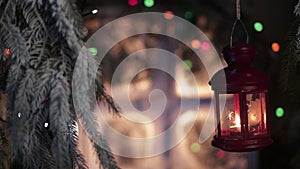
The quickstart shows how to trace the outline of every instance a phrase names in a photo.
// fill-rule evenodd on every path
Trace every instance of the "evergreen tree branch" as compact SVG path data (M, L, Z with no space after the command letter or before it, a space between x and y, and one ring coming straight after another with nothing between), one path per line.
M0 22L3 22L3 19L8 12L9 10L13 10L11 7L12 0L8 0L7 2L3 0L4 1L0 1L0 5L2 6L3 5L6 7L2 8L4 9L0 11L2 15L0 15Z
M114 102L111 96L107 94L107 93L103 85L102 67L101 64L97 72L96 77L96 96L97 100L98 100L102 103L104 103L108 108L110 112L111 110L114 114L119 115L120 111L120 109Z
M82 154L79 152L78 147L78 126L76 122L77 121L72 121L71 123L70 121L69 128L70 133L69 138L70 144L71 156L73 163L76 169L87 169L86 163L84 158Z
M34 80L32 70L28 70L26 76L22 80L19 87L14 101L14 106L13 111L8 113L8 127L11 135L12 141L12 146L13 148L11 154L11 158L12 163L15 167L28 168L32 167L30 156L32 152L28 147L30 138L28 134L29 130L29 125L27 120L28 116L31 112L30 107L32 97L33 99L32 87Z
M7 122L8 130L12 139L11 168L22 169L22 168L39 169L47 169L58 168L71 169L76 168L83 169L87 168L84 158L77 148L78 140L74 127L73 122L77 121L77 115L86 124L85 129L93 143L101 163L104 168L114 169L118 168L108 146L100 132L97 131L97 124L90 110L87 115L80 112L76 115L72 100L71 84L74 66L82 44L83 35L82 30L83 26L81 16L76 7L74 0L67 1L45 0L0 0L0 49L9 48L11 52L10 59L0 54L0 60L6 61L7 68L1 71L1 81L7 81L6 90L8 94L8 117ZM97 97L101 102L105 102L114 112L118 112L117 108L114 104L111 97L106 94L102 83L102 76L100 80L94 81L88 81L87 86L85 82L81 82L83 88L96 83L97 87ZM93 62L86 62L83 67L86 76L96 78L94 74L90 72L90 66L94 68ZM90 108L96 105L89 102L86 107ZM49 127L44 126L44 122L49 122ZM2 74L9 68L8 75ZM87 87L84 91L90 92ZM97 75L101 75L99 71Z
M296 6L295 5L294 12L297 17L298 16L300 15L300 0Z
M287 37L285 41L284 52L281 58L280 64L282 65L280 71L279 81L280 87L284 90L282 90L290 99L294 103L299 103L297 98L300 93L300 78L299 80L300 75L298 71L297 71L299 63L300 63L300 16L297 16L296 20L294 22L290 28Z
M81 48L81 44L83 44L83 35L82 31L83 25L82 19L79 12L75 6L74 7L75 4L73 0L67 1L62 1L46 0L45 4L47 4L45 7L51 15L50 16L56 21L55 25L56 27L55 32L58 32L66 41L69 47L74 51L74 55L72 56L75 60L78 55Z
M37 81L34 85L35 96L32 102L31 107L33 113L29 116L28 123L31 124L29 129L30 143L31 143L29 148L33 150L32 158L39 161L37 164L38 168L52 169L55 165L54 160L52 156L51 147L52 141L51 134L47 127L43 126L46 122L49 123L48 118L49 120L49 104L47 101L49 94L51 90L51 86L50 81L52 77L51 74L44 70L42 75L40 71L35 71L36 75L36 79Z
M51 88L49 104L49 123L50 123L49 127L50 131L53 135L53 141L51 147L55 162L55 168L59 169L64 168L72 168L73 164L72 163L70 155L69 157L70 152L68 138L69 131L68 130L68 123L73 120L70 116L71 113L69 108L68 99L70 96L70 89L66 86L68 85L64 77L59 72L53 71L53 75L51 81Z
M74 91L73 95L73 99L76 110L77 115L81 122L82 122L84 131L85 131L94 145L96 151L101 164L104 169L117 169L119 168L116 163L109 147L99 131L97 130L98 126L94 113L94 109L96 105L94 101L97 99L94 96L92 85L96 83L92 80L97 76L93 72L97 71L97 65L93 61L93 57L89 57L88 51L85 47L85 50L82 50L77 60L76 65L76 69L73 75L73 78L76 79L77 84L72 86Z

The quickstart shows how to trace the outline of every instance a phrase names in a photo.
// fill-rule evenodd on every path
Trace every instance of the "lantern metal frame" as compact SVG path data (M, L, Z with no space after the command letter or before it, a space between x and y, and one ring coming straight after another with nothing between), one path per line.
M212 142L213 146L220 148L226 151L236 152L257 151L272 144L272 140L270 137L270 133L268 97L268 78L262 71L249 66L254 57L255 51L251 45L243 43L238 43L240 44L231 45L223 49L224 58L228 65L229 66L217 72L212 78L210 82L212 90L214 91L215 113L217 125L216 134ZM221 123L223 114L221 109L226 108L226 104L224 107L220 107L220 95L235 95L234 104L238 106L233 110L239 112L240 130L239 132L234 132L230 131L228 135L221 133L225 130ZM260 110L260 119L259 123L262 127L254 131L250 130L248 119L249 119L249 105L247 105L247 95L250 94L259 95L261 109ZM223 82L226 81L225 85L219 82Z

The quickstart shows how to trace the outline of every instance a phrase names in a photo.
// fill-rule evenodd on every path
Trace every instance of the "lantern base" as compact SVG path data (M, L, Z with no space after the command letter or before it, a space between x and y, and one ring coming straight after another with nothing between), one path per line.
M271 139L268 137L257 138L253 139L236 140L218 139L215 135L213 142L212 140L212 145L221 149L225 151L234 152L242 152L257 151L270 145L273 143L272 139Z

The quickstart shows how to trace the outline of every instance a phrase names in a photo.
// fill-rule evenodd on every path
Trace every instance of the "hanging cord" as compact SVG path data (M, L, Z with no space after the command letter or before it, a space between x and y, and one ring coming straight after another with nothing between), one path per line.
M240 12L240 0L236 0L236 16L237 20L240 20L241 15Z
M236 0L236 19L233 25L230 38L230 49L232 46L233 36L236 26L237 23L239 22L242 26L246 34L246 43L249 43L249 37L248 32L242 20L241 19L241 11L240 4L240 0Z

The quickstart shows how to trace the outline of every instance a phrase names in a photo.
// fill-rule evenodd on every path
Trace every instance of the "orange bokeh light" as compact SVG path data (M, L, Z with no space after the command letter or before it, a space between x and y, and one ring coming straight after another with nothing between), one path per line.
M273 43L272 43L271 47L273 52L279 52L280 51L280 47L279 43L275 42Z
M201 42L200 41L195 39L196 40L192 40L191 43L192 48L197 49L199 49L201 45Z

